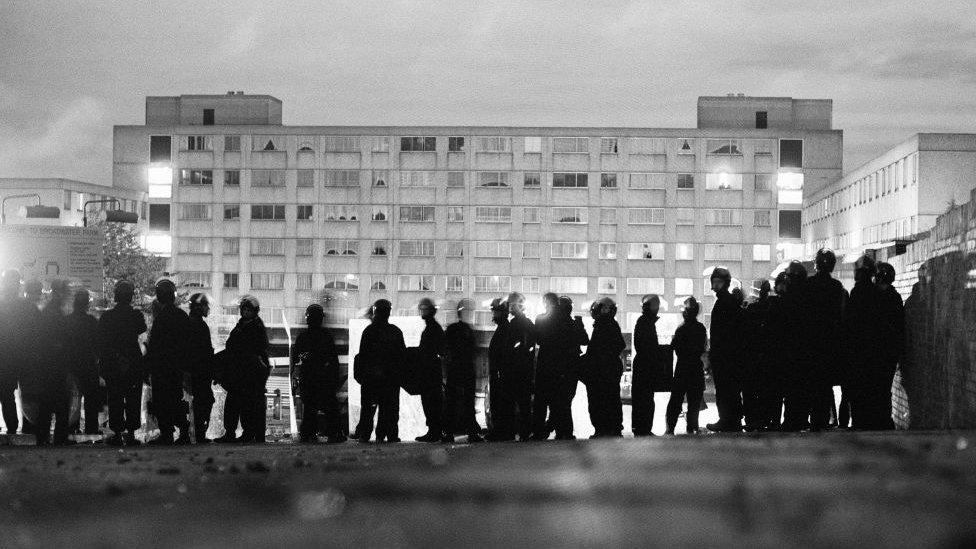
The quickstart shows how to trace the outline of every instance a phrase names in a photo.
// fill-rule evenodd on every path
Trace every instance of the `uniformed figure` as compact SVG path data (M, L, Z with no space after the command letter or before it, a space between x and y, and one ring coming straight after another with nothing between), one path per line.
M220 379L227 393L224 406L224 422L225 435L217 440L223 442L264 443L266 434L266 387L271 368L269 357L269 343L265 326L260 316L260 302L255 296L245 295L239 301L240 319L231 332L221 356ZM242 429L242 437L235 438L238 421Z
M850 395L852 428L861 430L878 429L886 426L888 422L880 422L871 398L880 391L871 391L874 381L881 377L877 374L883 370L880 359L887 351L882 348L882 337L880 316L881 304L881 292L873 280L877 272L876 264L872 258L866 255L858 259L855 265L855 283L851 293L844 321L844 333L846 340L849 365L844 393Z
M787 296L789 289L789 276L785 271L778 274L774 283L775 296L770 296L768 300L768 309L762 329L760 363L761 430L779 430L782 424L786 385L786 372L793 365L794 341L799 335L790 325L791 320L787 302Z
M786 268L789 284L789 288L784 301L787 315L787 329L794 335L790 341L792 348L790 355L790 362L784 370L784 420L780 430L794 432L810 428L809 420L811 405L811 374L813 367L812 344L810 332L810 295L808 289L808 271L799 261L793 260Z
M442 426L443 412L443 367L442 360L445 350L445 342L444 331L435 318L437 308L431 299L423 298L418 304L418 309L425 324L418 347L418 354L420 361L419 369L422 405L428 430L426 434L416 437L416 441L430 443L439 442L444 434Z
M72 350L70 357L71 361L71 370L77 384L78 390L83 401L84 419L84 433L88 435L100 434L98 419L104 405L104 390L99 383L97 337L98 321L88 313L90 302L90 295L87 289L79 289L74 294L72 311L67 317L69 345Z
M146 360L150 370L152 394L150 412L156 417L160 432L159 437L149 442L156 445L186 444L190 443L188 415L188 407L183 398L183 375L186 359L187 344L189 333L189 319L187 314L175 305L176 285L170 280L165 278L158 281L156 285L156 299L153 304L153 319L147 343ZM175 429L179 429L179 437L174 439Z
M533 391L534 363L537 339L534 323L526 317L524 310L524 297L521 293L513 292L508 297L508 307L511 315L510 328L513 358L505 375L506 379L505 386L514 405L514 428L521 441L529 440L532 430L532 419L531 404Z
M702 358L706 348L707 338L705 327L697 319L700 307L695 297L688 297L683 304L682 314L684 321L676 330L671 342L676 356L676 363L672 385L672 389L666 412L666 434L673 435L681 409L683 400L687 399L686 434L696 434L699 429L698 418L704 390L704 370Z
M202 293L194 293L189 300L189 329L188 334L186 372L190 378L190 386L194 424L194 436L197 443L206 443L211 441L206 436L209 426L210 417L215 400L212 386L215 374L214 353L210 330L205 320L211 310L208 297Z
M376 426L376 442L400 442L398 431L400 388L399 379L404 361L405 347L402 331L396 326L388 322L393 305L388 300L380 299L375 302L371 311L371 324L365 328L362 335L359 353L355 359L354 369L357 373L357 380L363 386L362 396L361 415L357 435L360 442L369 442L373 430L374 414L378 414Z
M891 392L895 372L904 355L905 345L905 319L903 302L900 295L892 285L896 275L893 265L882 262L877 265L875 282L879 292L878 323L881 351L877 365L879 367L866 388L866 399L873 428L885 430L894 429L892 417Z
M458 321L446 327L445 336L445 354L444 359L446 384L443 428L444 430L443 442L453 442L456 433L465 433L469 443L483 442L475 415L476 369L475 367L476 337L471 324L474 304L470 299L463 299L458 302L456 309Z
M715 386L716 402L720 420L706 426L709 430L727 432L741 432L743 415L739 366L741 341L740 334L742 310L730 293L731 273L723 267L716 267L712 272L710 279L716 299L711 316L711 331L709 355L709 362Z
M514 402L505 386L507 379L506 374L511 368L511 364L515 359L509 315L508 303L503 298L495 298L491 303L492 319L496 327L489 344L489 431L487 439L491 441L507 441L515 439L514 420Z
M846 368L846 361L843 361L841 324L849 296L842 284L831 276L836 263L834 251L822 248L816 254L815 264L817 273L806 281L806 288L809 305L807 319L810 361L809 387L810 421L811 429L822 430L829 426L831 414L834 407L833 386L840 385L840 376Z
M534 401L534 440L546 440L554 429L557 440L571 440L575 439L572 413L572 401L575 396L580 373L580 346L589 344L589 339L580 316L572 317L573 302L568 296L559 296L555 307L542 326L536 325L538 341L538 355ZM545 421L547 407L549 412L549 421Z
M652 436L653 419L655 411L653 376L662 367L656 325L661 299L654 293L642 297L642 313L634 325L633 342L634 357L632 361L632 429L635 437Z
M325 312L320 304L311 304L306 308L305 315L307 329L299 334L292 349L291 359L293 371L298 379L298 388L303 407L302 423L299 428L299 441L307 443L317 443L319 430L318 416L321 411L325 416L325 431L329 442L335 443L344 442L346 438L339 420L339 405L336 393L340 389L342 380L336 346L331 332L323 326Z
M766 347L764 336L770 301L769 295L771 288L768 281L764 280L760 285L758 298L745 307L743 315L744 327L742 331L743 337L743 353L741 361L741 381L743 401L743 411L745 419L745 429L750 432L760 430L766 425L764 409L762 402L762 386L765 380L762 375L762 369L763 353Z
M605 297L593 302L590 311L594 320L593 331L584 359L585 371L583 376L587 391L589 413L595 432L590 438L622 436L622 404L620 394L620 381L623 371L623 365L620 355L626 346L619 325L615 320L616 306L612 299Z
M41 312L38 339L44 343L40 348L38 367L26 377L27 383L22 385L24 400L32 409L36 409L36 419L34 423L34 432L38 445L57 444L68 444L70 397L68 379L71 368L67 321L63 309L67 298L68 286L63 280L52 280L49 299ZM52 415L54 419L54 434L51 440L51 429Z
M559 300L558 295L552 292L545 292L542 297L544 312L536 316L534 322L537 341L537 351L533 389L532 411L533 421L533 440L546 440L553 431L552 419L548 416L552 395L554 391L549 364L555 361L554 355L556 351L554 338L549 336L556 319Z
M15 394L18 384L26 373L36 368L38 350L36 345L39 316L39 310L21 295L21 274L15 270L8 270L3 273L2 286L2 302L0 302L0 404L8 435L17 432L20 423ZM24 420L24 432L30 432L28 421Z
M146 377L142 352L138 338L147 331L144 314L131 307L135 287L128 281L118 281L114 288L114 307L102 314L98 322L98 340L100 363L100 375L105 382L109 416L109 428L113 433L105 442L115 446L139 444L134 434L141 424L141 406L143 383Z

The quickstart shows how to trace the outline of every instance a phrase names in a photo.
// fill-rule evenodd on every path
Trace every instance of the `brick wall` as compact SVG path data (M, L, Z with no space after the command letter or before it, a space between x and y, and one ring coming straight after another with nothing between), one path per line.
M976 427L976 188L969 203L957 206L938 218L936 226L907 247L906 253L886 258L884 252L878 254L879 260L886 260L894 266L897 274L895 285L905 301L907 343L904 362L898 368L893 391L894 422L901 428L922 429L952 429Z

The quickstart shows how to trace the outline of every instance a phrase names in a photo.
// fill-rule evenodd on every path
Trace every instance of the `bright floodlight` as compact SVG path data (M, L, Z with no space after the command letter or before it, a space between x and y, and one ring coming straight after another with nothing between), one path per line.
M788 204L795 205L802 204L803 194L802 190L790 190L780 190L778 193L778 204Z
M145 247L147 251L157 255L167 256L171 255L172 245L172 237L167 234L152 234L145 237Z
M160 167L150 167L148 170L149 185L171 185L172 183L173 171L171 167L165 166Z
M803 173L790 172L782 172L777 175L777 185L780 190L803 190L804 178Z

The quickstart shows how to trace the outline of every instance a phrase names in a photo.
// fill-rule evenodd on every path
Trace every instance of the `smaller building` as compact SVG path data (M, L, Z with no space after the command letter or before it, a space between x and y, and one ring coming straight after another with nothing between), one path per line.
M88 204L87 213L89 222L96 221L103 211L117 209L135 213L139 216L139 223L143 225L147 215L148 197L146 192L133 189L123 189L68 179L54 178L0 178L0 198L4 203L5 224L33 224L67 226L83 226L85 217L85 202L96 201ZM60 208L59 216L50 218L27 218L26 207L38 205ZM119 203L102 202L115 199Z

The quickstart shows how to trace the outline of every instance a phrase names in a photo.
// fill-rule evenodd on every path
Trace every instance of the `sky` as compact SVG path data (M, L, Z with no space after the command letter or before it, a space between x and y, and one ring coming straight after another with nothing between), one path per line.
M833 127L844 131L845 170L849 171L919 131L976 132L976 9L970 1L750 2L738 1L436 2L277 2L239 0L223 2L3 2L0 6L0 177L63 177L111 185L113 125L143 124L145 95L218 94L234 89L281 98L285 125L493 125L696 127L696 97L729 93L833 99Z

